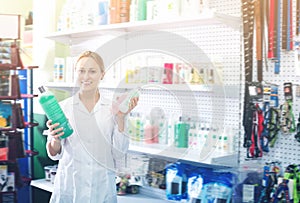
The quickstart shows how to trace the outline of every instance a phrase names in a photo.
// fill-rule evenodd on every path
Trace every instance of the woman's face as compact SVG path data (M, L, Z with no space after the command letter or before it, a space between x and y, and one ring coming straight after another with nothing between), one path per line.
M79 83L80 88L82 91L86 91L93 90L98 88L99 83L103 76L103 72L101 70L99 66L93 58L89 57L83 57L77 62L75 71L76 73L77 79L76 81L78 85Z

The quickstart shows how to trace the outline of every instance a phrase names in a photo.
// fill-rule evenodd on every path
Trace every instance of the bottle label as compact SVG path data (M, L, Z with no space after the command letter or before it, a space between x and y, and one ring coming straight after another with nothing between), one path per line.
M49 96L47 101L43 103L42 102L42 106L48 118L52 120L53 123L57 123L55 122L61 123L65 122L66 118L62 110L54 96Z

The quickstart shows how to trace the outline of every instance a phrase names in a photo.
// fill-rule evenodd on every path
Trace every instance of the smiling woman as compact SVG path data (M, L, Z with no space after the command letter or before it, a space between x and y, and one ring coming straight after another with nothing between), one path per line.
M130 100L130 107L126 113L120 112L112 113L111 102L100 94L99 83L103 78L105 74L103 60L96 52L87 51L79 55L75 66L76 82L79 87L79 91L73 96L61 102L60 104L70 123L74 130L73 134L65 139L60 139L64 134L63 129L59 123L54 123L50 120L46 122L49 129L48 141L46 146L49 157L54 160L60 160L54 184L54 190L51 197L50 203L59 202L94 202L113 203L117 202L116 191L114 165L114 160L123 157L128 148L129 140L125 133L125 119L127 114L137 105L138 97L135 97Z
M104 70L104 64L102 59L99 55L94 52L88 51L86 51L81 54L78 58L77 62L75 66L76 76L77 76L76 83L80 86L81 92L82 94L83 92L81 91L88 91L91 95L89 96L96 96L95 100L99 99L98 96L99 98L98 88L97 88L100 82L103 78L105 73ZM87 101L85 101L87 105L93 105L95 104L91 104ZM95 92L89 92L91 91L96 91L96 95Z

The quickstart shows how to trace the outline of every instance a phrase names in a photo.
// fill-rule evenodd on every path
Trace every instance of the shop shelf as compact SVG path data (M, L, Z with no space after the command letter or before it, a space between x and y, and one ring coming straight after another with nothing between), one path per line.
M175 161L184 161L196 163L204 166L214 167L218 168L219 167L237 167L237 154L233 153L229 154L222 154L214 150L209 150L206 152L193 149L183 148L178 148L170 146L159 144L138 144L140 145L131 144L128 151L135 153L139 153L157 157L164 157L170 160Z
M162 19L147 21L141 21L112 24L96 26L92 26L71 30L63 31L59 31L46 36L46 38L65 44L73 44L79 42L83 39L93 37L115 33L133 32L135 31L154 30L175 28L198 26L221 24L226 24L236 29L240 26L241 22L241 18L233 16L211 12L207 12L196 17L187 18L181 17L174 19L162 20Z
M26 155L30 157L33 156L40 154L39 153L39 152L32 150L25 150Z
M145 84L139 83L131 84L127 83L123 84L113 83L101 83L99 88L112 89L131 89L138 88L154 90L179 90L185 91L189 90L196 91L210 91L212 88L212 86L203 84L199 85L187 84L169 84L149 83L143 83ZM70 88L75 87L73 83L61 83L49 82L45 85L48 87L65 87Z
M20 94L20 96L16 95L17 96L0 96L0 100L12 100L23 99L36 97L39 95L31 94Z
M165 195L165 191L158 189L147 187L141 187L140 189L140 193L138 194L127 194L122 196L118 196L118 202L121 203L129 202L134 203L142 202L145 203L168 203L175 202L177 201L166 200ZM35 187L45 191L52 192L53 192L54 186L51 182L44 179L39 179L35 180L32 180L31 183L30 183L32 187Z
M21 99L21 97L19 96L0 96L0 100L14 100Z
M15 65L11 64L1 64L0 62L0 70L16 70L21 69L21 68ZM38 66L23 66L23 69L31 69L38 68Z
M13 131L17 129L15 128L8 127L6 128L0 127L0 132L3 131Z
M32 180L30 184L32 185L30 186L36 187L38 188L49 192L53 192L53 187L54 187L52 183L51 182L44 179L40 179L36 180Z
M11 64L0 64L0 69L3 70L15 70L16 68L16 66Z
M195 91L209 91L211 90L211 86L209 85L201 84L197 85L189 84L169 84L151 83L140 84L142 83L131 84L127 83L128 84L107 83L102 83L104 84L100 84L100 87L105 88L112 89L110 88L117 89L130 89L139 88L153 90L171 90L186 91L190 90Z
M23 128L14 128L10 127L0 128L0 131L14 131L18 129L31 128L35 127L39 125L38 123L26 122L25 121L24 126Z
M130 89L139 88L151 90L177 91L187 91L212 92L218 95L222 95L225 97L232 97L236 98L238 97L240 93L240 89L239 85L228 85L206 84L172 84L157 84L153 83L143 84L120 84L122 85L115 83L102 83L101 85L100 83L100 88L109 89ZM45 85L48 87L57 88L75 88L74 83L62 83L49 82Z
M21 98L25 99L26 98L33 98L39 96L35 94L21 94Z
M25 126L29 128L35 127L39 125L39 123L25 122Z

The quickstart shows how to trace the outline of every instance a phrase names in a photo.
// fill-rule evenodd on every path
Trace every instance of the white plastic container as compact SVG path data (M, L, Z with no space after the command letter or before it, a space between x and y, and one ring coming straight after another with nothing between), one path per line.
M50 171L53 166L45 166L44 169L45 175L45 179L46 181L50 181L51 180Z
M57 170L57 167L52 167L50 170L50 178L52 185L54 182Z

